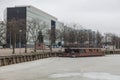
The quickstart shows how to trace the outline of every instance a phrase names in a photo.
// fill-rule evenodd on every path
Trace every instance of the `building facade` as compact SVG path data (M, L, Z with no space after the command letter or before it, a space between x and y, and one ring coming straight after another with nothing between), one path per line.
M15 36L16 47L20 47L20 43L22 48L23 47L24 47L27 42L27 45L33 45L34 43L34 42L31 37L33 36L29 33L31 32L25 32L28 31L29 27L29 21L36 20L40 22L41 23L42 23L46 24L47 28L45 29L50 29L51 31L51 43L54 44L55 44L56 40L55 31L58 26L59 28L60 22L55 17L40 10L32 6L15 6L17 7L13 7L7 8L6 13L7 17L6 15L7 25L7 30L6 37L7 35L6 43L7 41L7 46L10 47L13 42L11 41L14 41L12 35L13 34L15 34L12 32L16 32ZM50 45L49 39L49 38L50 37L46 36L44 38L44 43L48 45L49 43ZM10 27L14 25L9 24L11 21L14 22L15 27ZM29 41L26 41L26 37L29 37L30 38ZM45 30L42 31L43 35L46 35L45 32ZM14 30L15 29L17 30Z

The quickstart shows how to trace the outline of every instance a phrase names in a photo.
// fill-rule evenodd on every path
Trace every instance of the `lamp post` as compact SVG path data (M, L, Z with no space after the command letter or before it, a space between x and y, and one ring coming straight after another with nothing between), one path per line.
M19 49L20 49L19 53L21 54L21 34L22 30L20 28L19 33Z

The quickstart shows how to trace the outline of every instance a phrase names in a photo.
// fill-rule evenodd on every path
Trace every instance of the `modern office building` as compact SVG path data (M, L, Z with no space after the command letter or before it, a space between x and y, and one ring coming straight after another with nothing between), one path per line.
M6 13L6 18L5 16L7 23L7 35L6 33L7 38L6 43L7 41L7 46L10 47L10 46L14 40L12 40L12 37L11 32L12 34L14 30L12 30L12 33L10 27L12 26L8 24L10 22L14 20L18 22L20 22L15 24L16 26L16 28L13 29L16 29L17 28L16 39L16 47L20 47L19 46L20 43L23 48L26 42L26 37L29 37L30 39L31 35L27 36L27 34L31 34L26 32L29 27L28 26L28 22L34 19L34 20L41 21L41 22L46 24L47 25L47 29L50 29L51 31L52 36L51 40L52 38L52 43L54 44L56 40L55 31L56 28L60 26L58 25L61 25L61 23L53 16L45 12L41 11L41 10L36 8L32 6L18 6L14 7L11 7L7 8ZM27 40L27 44L34 44L32 39L31 38L28 42ZM46 37L44 39L45 44L48 44L48 39L50 38ZM20 24L21 22L20 23L21 19L23 21L22 24ZM45 35L44 32L43 30L43 35Z

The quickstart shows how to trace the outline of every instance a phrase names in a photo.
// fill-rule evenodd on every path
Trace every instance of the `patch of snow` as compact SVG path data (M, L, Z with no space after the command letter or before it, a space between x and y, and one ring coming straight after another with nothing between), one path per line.
M84 73L83 76L84 77L95 79L104 80L120 80L120 76L116 75L113 75L109 73L105 73L99 72L101 73L95 72L87 72L89 73Z
M113 75L109 73L95 72L87 72L89 73L85 72L87 73L63 73L57 74L53 74L48 77L53 78L59 78L72 77L76 77L76 76L80 77L84 77L93 79L104 80L120 80L120 76L116 75Z
M80 76L81 76L81 73L63 73L61 74L53 74L49 76L52 78L58 78L67 77Z

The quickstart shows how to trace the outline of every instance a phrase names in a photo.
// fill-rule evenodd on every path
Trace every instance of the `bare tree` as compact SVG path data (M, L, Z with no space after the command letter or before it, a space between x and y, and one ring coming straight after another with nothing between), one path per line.
M102 35L101 34L98 30L96 34L97 43L97 47L101 47L101 45Z
M30 38L31 32L30 32L32 25L31 21L27 21L26 26L27 24L26 30L23 30L26 32L25 43L25 53L27 53L27 42L29 42L32 38L31 36Z
M64 39L65 45L66 43L70 45L71 43L71 46L78 47L79 47L81 41L79 40L81 40L81 36L82 32L81 29L83 28L80 24L74 23L69 23L71 24L67 24L64 28ZM82 38L83 38L83 37L82 36Z
M29 30L28 30L30 34L29 35L31 35L31 39L33 40L34 44L34 50L36 53L36 45L38 37L39 32L41 31L42 33L43 29L44 31L47 26L46 23L37 19L31 19L33 20L29 21L28 26ZM29 37L30 36L28 36L28 37Z
M46 31L46 35L45 35L49 41L49 47L51 52L52 52L52 48L51 39L51 29L47 29Z
M1 23L0 21L0 44L4 47L5 47L6 41L6 23L2 21Z
M19 26L19 21L15 20L17 19L13 19L7 22L7 34L11 35L10 36L12 47L13 48L13 52L11 53L15 54L16 40L16 35L19 31L19 29L18 24Z
M62 22L60 26L59 24L59 28L55 30L57 31L55 32L56 34L56 39L60 40L61 44L63 42L65 30L65 27L63 23Z
M26 54L27 52L27 42L29 41L28 37L29 27L28 29L27 24L25 20L21 19L19 21L19 43L21 38L22 39L20 44L22 45L22 43L24 43L25 51ZM21 48L23 46L18 46Z

